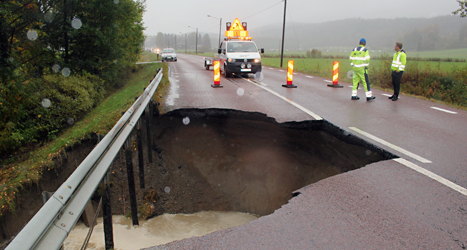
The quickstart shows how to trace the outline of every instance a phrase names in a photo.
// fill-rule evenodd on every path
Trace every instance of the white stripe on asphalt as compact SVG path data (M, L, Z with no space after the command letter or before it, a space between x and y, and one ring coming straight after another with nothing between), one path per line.
M393 160L422 174L441 183L442 184L462 194L467 196L467 189L456 184L446 179L427 170L417 165L402 158L396 158L398 159L393 159Z
M431 107L431 108L436 110L441 111L452 114L457 114L457 112L451 111L436 107Z
M323 80L326 82L332 83L332 81L328 80Z
M268 68L272 70L275 68Z
M278 97L294 106L311 116L316 120L322 120L324 119L311 111L296 103L285 97L284 97L272 90L267 87L263 86L248 79L241 78L257 86L262 88L267 91L273 94Z
M305 76L308 78L314 78L311 76Z
M283 70L278 70L281 72L286 72Z
M391 97L393 95L385 94L381 94L384 96Z
M355 127L348 127L352 130L373 140L390 148L406 155L419 161L423 163L432 163L431 161L424 158L408 151L397 146L386 141L368 133L361 130Z

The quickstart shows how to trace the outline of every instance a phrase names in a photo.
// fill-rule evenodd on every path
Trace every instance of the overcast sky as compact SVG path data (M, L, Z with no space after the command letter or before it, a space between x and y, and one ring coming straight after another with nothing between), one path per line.
M225 28L225 22L233 22L234 18L239 18L241 22L248 22L248 27L259 27L272 24L282 25L284 2L279 0L164 0L146 0L146 12L143 18L146 35L155 35L159 32L180 34L196 31L187 26L197 27L200 33L219 33L219 20L207 17L209 15L222 19L222 33ZM431 17L450 14L460 6L456 0L326 0L287 0L287 22L303 22L316 23L349 18L362 18L366 19L408 17Z

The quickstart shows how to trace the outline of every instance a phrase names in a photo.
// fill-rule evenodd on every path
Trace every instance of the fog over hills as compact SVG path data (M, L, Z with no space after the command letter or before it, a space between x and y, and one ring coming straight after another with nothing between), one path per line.
M407 18L385 19L369 19L355 18L317 23L308 23L288 22L286 26L285 39L285 49L291 51L305 51L314 48L322 49L343 48L352 48L358 45L359 40L364 37L367 41L367 47L371 49L392 50L396 41L404 42L404 49L414 51L424 51L463 48L467 48L467 18L461 18L457 16L440 16L431 18ZM260 27L248 26L249 34L260 48L264 48L268 51L280 51L282 36L282 23ZM149 36L146 42L146 47L151 48L159 41L158 47L174 47L177 41L177 50L183 50L185 46L185 35L179 34L167 34L159 33L159 40L154 36ZM200 32L198 40L198 46L211 47L214 52L218 43L219 33L208 33L209 43L202 41L207 35ZM187 49L195 49L195 32L187 34Z
M419 51L430 50L458 48L467 48L467 18L461 18L458 16L441 16L433 18L409 18L387 19L365 19L357 18L311 24L301 23L290 23L286 25L285 48L292 50L305 50L315 48L342 47L353 47L357 46L359 41L363 36L367 41L367 47L374 49L391 49L397 41L401 41L407 49ZM276 25L257 28L252 27L249 32L259 47L280 49L282 32L282 28Z

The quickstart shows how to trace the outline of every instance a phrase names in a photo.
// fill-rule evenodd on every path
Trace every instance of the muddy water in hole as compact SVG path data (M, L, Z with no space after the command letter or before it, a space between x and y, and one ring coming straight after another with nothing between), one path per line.
M204 211L193 214L166 214L144 221L140 220L140 226L132 226L131 219L120 216L113 216L113 226L115 250L132 250L144 248L152 246L161 245L174 241L195 236L201 236L212 232L245 224L259 217L252 214L236 212L224 212ZM81 247L89 229L82 223L78 223L64 242L65 250L79 250ZM95 227L87 249L92 250L104 250L104 238L102 218L98 218L98 223Z

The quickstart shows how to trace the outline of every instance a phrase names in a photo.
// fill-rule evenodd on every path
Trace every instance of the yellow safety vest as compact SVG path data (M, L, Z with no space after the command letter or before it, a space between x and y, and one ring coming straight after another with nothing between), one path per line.
M391 68L392 71L398 71L396 70L403 71L404 71L406 66L406 55L405 51L401 50L402 51L397 52L394 54L392 63Z

